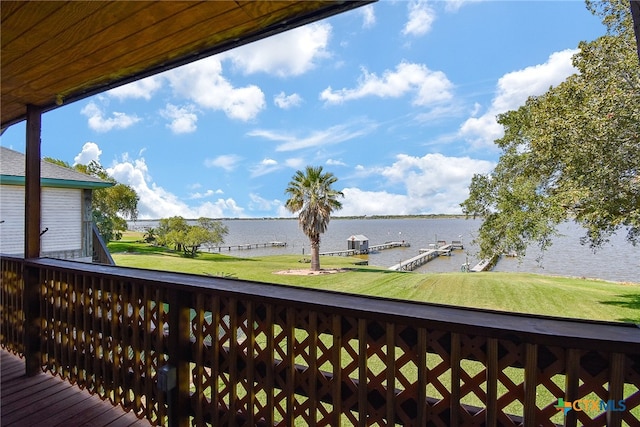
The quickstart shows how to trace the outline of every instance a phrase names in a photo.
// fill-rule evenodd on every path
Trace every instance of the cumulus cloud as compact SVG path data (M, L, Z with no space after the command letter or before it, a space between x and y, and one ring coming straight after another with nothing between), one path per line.
M507 111L516 109L523 105L528 97L544 94L552 86L557 85L578 71L573 67L571 59L577 50L565 50L552 54L544 64L532 66L506 74L498 81L495 95L490 106L484 114L478 117L472 117L466 120L460 127L459 134L477 148L482 147L493 147L493 141L503 136L502 126L497 123L496 116ZM475 105L474 112L480 110Z
M384 98L397 98L409 93L414 93L413 105L422 106L450 100L452 96L453 85L443 72L431 70L423 64L401 62L394 71L386 70L381 78L374 73L369 73L366 69L362 69L363 75L359 78L358 87L351 89L344 88L334 91L330 86L321 93L320 98L329 104L337 104L352 100L373 96Z
M155 219L173 216L181 216L188 218L208 217L213 218L218 217L245 217L244 210L231 198L223 199L221 198L213 202L207 202L195 207L189 206L175 195L167 191L153 182L144 158L130 159L126 154L120 161L107 168L107 172L119 182L129 185L134 189L140 198L138 205L139 219Z
M432 24L435 19L435 13L426 1L420 0L418 1L413 1L408 4L408 19L402 31L403 35L421 36L427 33L431 28Z
M90 128L98 132L106 132L115 129L125 129L140 121L140 119L134 115L131 116L121 112L113 112L111 117L105 117L105 114L101 108L94 102L89 102L86 106L82 108L81 113L88 117L88 124Z
M227 154L218 156L212 159L205 159L205 166L210 167L218 167L230 172L236 168L238 163L242 160L242 157L234 154Z
M81 151L78 155L74 157L74 166L79 164L84 165L88 165L92 161L100 162L99 158L102 152L98 145L93 142L86 142L83 146Z
M376 21L375 13L374 10L373 5L368 5L358 9L361 14L363 18L363 28L371 28L375 25Z
M300 75L315 67L319 59L328 57L327 47L332 28L330 24L323 22L310 24L236 48L219 56L223 59L228 59L245 74L250 74L261 72L282 77Z
M460 203L468 197L468 188L473 174L490 172L495 164L491 162L464 157L450 157L437 153L419 157L402 154L398 155L394 163L385 167L368 169L361 166L356 170L360 176L382 176L387 182L387 187L396 187L402 189L396 193L388 191L367 191L356 188L347 188L342 190L345 195L341 214L346 215L396 214L401 215L413 214L442 213L457 214L461 213Z
M411 208L410 201L406 195L390 193L386 191L365 191L358 188L345 188L341 190L344 194L344 198L340 200L342 204L342 208L339 215L346 216L379 215L386 215L390 214L403 215L410 214Z
M234 87L222 74L222 65L218 57L210 57L170 71L165 74L175 94L190 100L200 107L224 112L229 118L246 121L253 119L265 108L265 97L260 88L254 85L249 85L242 87Z
M150 100L155 92L162 87L162 78L159 76L151 76L110 90L105 93L108 95L122 100L124 99L133 98L131 99L140 98Z
M169 103L164 109L160 111L161 116L171 121L166 125L174 134L189 133L195 132L197 128L196 124L198 119L193 106L189 106L179 107Z
M296 93L290 95L286 95L284 92L280 92L279 94L274 97L274 101L275 105L282 109L286 110L295 107L299 106L302 102L301 96Z

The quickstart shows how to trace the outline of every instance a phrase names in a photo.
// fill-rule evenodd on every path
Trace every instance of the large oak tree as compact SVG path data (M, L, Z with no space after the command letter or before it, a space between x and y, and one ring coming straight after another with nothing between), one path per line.
M510 250L523 254L529 244L536 243L543 249L547 247L561 222L572 220L586 229L582 242L598 248L615 232L625 232L629 242L636 244L640 238L640 69L629 4L627 0L612 0L607 2L587 2L587 8L601 17L608 33L594 41L581 43L572 61L579 72L541 96L529 98L521 108L498 116L498 121L504 128L504 136L495 142L503 151L496 167L489 175L475 175L472 180L469 198L462 203L463 211L468 215L483 217L478 239L483 256Z

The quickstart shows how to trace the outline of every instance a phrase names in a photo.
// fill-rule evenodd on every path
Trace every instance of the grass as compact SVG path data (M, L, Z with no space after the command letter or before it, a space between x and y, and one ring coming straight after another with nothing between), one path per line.
M309 268L309 264L300 262L301 256L289 255L249 258L244 258L220 254L203 253L194 259L184 257L180 254L139 242L141 236L129 234L120 242L109 243L109 247L118 265L131 267L219 276L231 276L241 279L306 287L366 295L514 312L574 318L640 323L640 284L618 283L576 278L548 276L524 273L450 273L424 274L397 272L374 266L356 266L352 257L322 257L321 264L324 269L341 268L350 269L343 273L310 276L278 275L276 271ZM516 385L524 381L524 369L511 367L504 372ZM545 406L556 401L546 389L540 388L538 398L538 406ZM464 371L472 375L484 368L480 363L463 359ZM522 414L522 404L517 401L505 407L505 413ZM484 405L477 396L469 394L461 402L480 407ZM431 369L441 360L438 355L432 355L427 361ZM451 385L448 371L439 378L447 389ZM552 379L562 389L564 382L564 376L558 375ZM433 386L429 385L429 396L442 397ZM628 396L636 390L627 383L624 394ZM552 421L562 423L562 416L559 412ZM373 360L368 368L374 371L378 368ZM507 390L499 384L499 396ZM409 378L418 372L405 372ZM303 360L295 361L304 365Z
M487 272L483 273L436 273L422 274L390 271L385 268L370 266L356 266L352 257L321 257L321 266L325 269L341 268L349 270L343 273L306 276L274 274L279 270L309 269L309 264L301 261L300 255L284 255L250 258L245 258L219 254L202 253L195 259L185 257L178 253L140 242L142 234L128 232L121 241L109 243L109 248L117 264L121 266L216 276L228 276L240 279L306 287L365 295L513 312L584 319L640 323L640 284L620 283L587 279L550 276L526 273Z

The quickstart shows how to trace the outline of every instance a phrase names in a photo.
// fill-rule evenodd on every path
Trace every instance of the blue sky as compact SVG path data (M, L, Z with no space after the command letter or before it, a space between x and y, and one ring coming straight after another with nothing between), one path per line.
M336 188L344 192L343 209L336 216L399 214L459 213L473 173L489 173L500 156L492 141L503 134L494 116L522 105L528 96L540 94L575 72L570 61L580 41L590 41L604 34L605 28L581 1L382 1L67 105L45 114L42 121L42 154L74 164L98 160L114 178L135 188L140 197L140 220L180 215L184 217L286 217L284 190L295 171L308 165L321 166L338 177ZM22 122L7 129L0 144L24 152L25 126Z

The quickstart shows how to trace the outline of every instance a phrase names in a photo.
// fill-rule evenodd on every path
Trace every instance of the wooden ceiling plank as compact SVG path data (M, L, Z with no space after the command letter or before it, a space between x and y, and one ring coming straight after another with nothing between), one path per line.
M258 31L264 24L269 25L281 19L289 13L286 7L298 9L298 14L307 11L309 6L314 3L314 7L328 2L267 2L263 4L268 6L273 4L274 10L258 19L252 19L240 24L240 19L249 19L248 14L242 17L240 10L234 10L232 14L228 13L221 17L214 26L211 20L204 21L196 25L191 25L191 32L209 31L212 26L219 30L204 40L199 39L197 48L203 50L210 46L220 42L221 40L239 38L242 33ZM103 57L103 63L97 63L91 60L95 67L102 69L110 64L129 64L133 58L139 56L139 52L134 51L130 43L122 57L118 58L111 56ZM173 33L167 29L161 30L166 34L166 39L160 39L161 33L153 37L155 41L154 45L140 46L140 49L162 51L161 47L169 40L174 43L183 38L181 28L177 28L177 32ZM151 63L161 63L173 59L181 53L178 53L170 57L157 56ZM193 50L194 46L190 44L184 44L182 51ZM118 68L121 73L136 69L134 65L126 69ZM270 11L263 8L262 13ZM113 79L119 77L114 74ZM225 30L220 31L223 25ZM86 71L85 67L80 68ZM154 31L159 30L155 27Z
M80 57L78 52L94 43L95 34L109 28L134 12L138 12L151 5L151 2L105 2L73 2L59 12L63 15L63 21L69 24L62 28L58 28L58 33L49 34L50 29L43 25L33 37L8 46L3 45L2 71L13 75L21 74L25 80L29 80L30 76L39 72L37 64L42 63L53 64L57 62L66 63ZM34 49L31 40L38 37L46 41ZM5 62L4 54L6 50L14 60ZM104 16L105 7L109 7L109 13ZM103 15L96 15L102 10ZM24 47L31 46L30 50Z
M99 52L95 55L84 58L71 66L67 67L67 74L59 76L60 80L56 81L48 79L33 83L29 90L38 90L49 85L53 85L57 87L67 87L74 80L84 73L89 75L100 69L104 70L104 75L110 75L108 80L114 80L133 70L139 70L151 65L159 65L175 58L175 56L191 49L195 44L199 44L203 48L222 39L210 30L211 28L224 29L225 33L237 27L240 19L249 19L240 9L233 9L223 15L207 18L207 14L198 15L192 10L182 12L190 15L192 19L202 16L204 20L190 25L189 35L182 31L182 27L169 20L165 25L158 25L148 30L144 37L131 37L123 42L113 46L106 52ZM141 52L158 51L157 55L149 57L145 63L140 63ZM168 43L176 47L180 52L168 56L163 52ZM206 34L211 33L208 39L211 43L202 43L202 37L198 37L193 41L193 34ZM94 80L84 82L84 86L95 84ZM254 19L253 26L258 25ZM201 12L207 12L204 8Z
M71 40L72 48L64 49L65 43L59 43L51 50L57 49L56 55L52 56L46 65L49 74L54 73L60 68L64 68L68 70L57 78L65 79L71 75L77 75L78 70L86 70L94 69L96 64L104 63L108 59L114 56L113 52L122 49L135 49L139 43L146 43L144 34L140 29L146 29L150 26L158 26L158 31L162 32L165 26L162 22L172 22L176 17L176 11L183 12L190 10L199 3L191 2L163 2L155 3L145 2L146 6L153 5L153 13L145 9L139 9L133 14L129 13L129 9L137 2L106 2L112 4L110 15L114 18L107 22L102 22L87 23L88 28L94 27L100 29L89 36ZM22 73L22 79L30 83L30 89L37 89L41 86L33 81L38 80L47 81L51 76L44 75L38 68L24 67L20 69L8 69L13 74ZM38 54L30 58L39 58ZM83 55L78 54L83 51Z
M41 24L55 15L57 11L66 8L67 2L38 2L38 7L36 11L31 7L27 7L28 2L23 1L19 2L5 1L1 1L0 6L2 9L2 30L0 34L2 47L2 55L4 58L6 46L15 41L23 37L27 37L36 29L45 25Z
M25 5L25 1L0 1L0 8L2 15L0 23L4 24L6 20L10 18L21 8Z
M135 80L158 72L265 36L283 31L287 22L292 26L317 20L321 16L328 16L362 5L361 1L343 2L330 1L260 2L207 1L202 3L187 2L190 13L185 15L181 9L186 5L171 1L153 3L153 11L170 10L171 14L160 20L155 15L129 14L124 17L108 8L135 4L140 7L139 2L104 2L99 21L88 19L90 32L75 27L54 37L44 37L45 42L34 42L47 48L39 53L46 56L48 60L29 58L23 62L15 61L19 70L27 63L33 68L24 69L21 73L9 72L2 67L2 106L0 110L3 127L23 120L26 113L25 104L37 104L48 110L54 108L57 94L70 94L70 100L78 100L87 95L101 92L117 84ZM27 2L23 4L9 4L10 10L1 6L3 22L10 21L10 16L19 17L19 11L27 11L35 3ZM4 60L5 42L17 32L22 33L19 25L15 32L5 33L3 25L2 50ZM211 10L222 6L235 10L210 18L217 13ZM105 27L105 19L114 21L113 28ZM106 28L116 37L105 38ZM119 40L113 49L109 45L113 39ZM61 23L46 21L46 25L55 26ZM23 53L30 56L33 48ZM126 21L125 27L118 25ZM149 23L150 29L143 28Z

